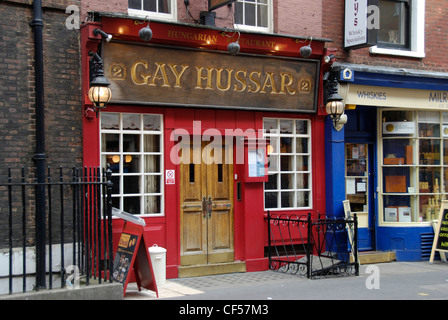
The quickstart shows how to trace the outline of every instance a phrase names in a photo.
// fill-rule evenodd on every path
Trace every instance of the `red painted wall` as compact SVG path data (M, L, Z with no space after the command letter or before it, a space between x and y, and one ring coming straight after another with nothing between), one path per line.
M264 117L293 118L311 119L312 140L313 194L313 210L301 210L281 211L285 214L306 214L310 211L314 216L325 211L325 166L324 143L324 119L322 91L318 93L318 110L316 114L309 114L209 109L178 108L124 105L110 105L103 112L126 112L163 114L164 123L164 170L174 169L176 173L176 185L164 185L165 205L165 215L161 217L151 217L145 218L147 224L144 229L148 247L156 244L167 249L167 278L173 278L178 276L177 267L180 263L180 231L179 218L180 212L179 168L170 161L169 154L175 143L169 139L174 128L183 128L193 133L193 121L201 121L202 131L211 128L216 128L224 134L225 129L241 129L243 132L248 129L262 129ZM267 244L267 224L265 217L262 182L252 183L242 182L242 201L236 201L237 180L234 185L235 259L245 261L247 271L268 270L268 262L264 255L264 248ZM84 153L84 166L95 166L100 164L99 133L99 122L97 117L83 118ZM82 27L83 99L85 108L91 106L86 94L89 87L88 52L97 50L100 43L99 37L93 36L92 31L98 24L88 25ZM133 20L108 18L103 18L101 28L122 40L138 40L138 31L142 26L133 24ZM282 49L274 53L280 56L297 57L300 46L304 45L296 42L291 38L245 34L244 37L274 38L281 45ZM177 41L164 37L165 24L152 23L151 27L154 31L154 43L170 43L178 46L195 47L198 43ZM312 41L313 58L322 60L325 53L323 41ZM124 223L117 219L114 224L115 249ZM273 54L256 47L246 47L244 51L261 54ZM234 170L240 181L243 176L243 166L235 164ZM190 32L218 32L195 27L187 29ZM216 44L215 50L226 50L226 42ZM125 33L119 33L120 28L129 30ZM322 70L320 74L320 86L322 83ZM322 69L326 69L329 65L325 65Z

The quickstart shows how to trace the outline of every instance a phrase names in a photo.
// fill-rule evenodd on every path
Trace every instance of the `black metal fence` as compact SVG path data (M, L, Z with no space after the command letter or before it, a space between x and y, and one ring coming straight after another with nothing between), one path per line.
M111 199L112 186L111 179L111 171L99 168L74 168L65 173L61 167L55 174L49 167L46 177L46 182L42 184L35 181L33 171L8 169L7 182L0 182L0 257L4 266L7 260L8 270L3 266L0 273L0 293L14 293L40 289L35 283L45 283L45 288L73 286L84 283L88 286L93 278L96 283L112 282L113 252L112 236ZM45 248L37 248L35 236L37 232L35 219L36 199L36 188L45 186ZM45 259L45 267L42 273L36 265L39 259Z
M312 219L310 214L301 216L293 215L279 215L268 213L268 228L269 242L268 253L270 269L297 274L311 278L345 275L359 275L359 266L357 252L357 218L355 214L352 219L321 217L317 219Z

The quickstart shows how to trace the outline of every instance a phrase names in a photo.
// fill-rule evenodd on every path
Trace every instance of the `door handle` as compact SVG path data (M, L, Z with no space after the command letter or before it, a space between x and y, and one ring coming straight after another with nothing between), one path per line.
M208 202L208 217L211 217L212 213L213 204L212 201L211 195L209 195Z
M207 207L206 198L204 195L202 198L202 209L203 217L205 218L207 215L207 209L208 211Z

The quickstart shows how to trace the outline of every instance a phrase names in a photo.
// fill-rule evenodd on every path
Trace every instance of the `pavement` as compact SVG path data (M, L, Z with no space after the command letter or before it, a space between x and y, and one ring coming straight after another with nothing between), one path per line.
M191 302L210 301L217 303L234 303L238 301L255 301L264 302L282 300L448 300L448 262L436 261L432 264L425 262L394 262L364 265L360 266L359 276L340 276L327 278L309 279L293 274L274 271L251 272L187 278L167 279L165 284L158 287L159 297L152 291L144 289L138 291L136 284L129 284L124 300L177 301L175 312L182 313L182 306L188 306L193 308ZM237 312L246 310L238 309L231 311L229 306L226 310L222 304L220 312ZM252 309L258 312L262 312L259 306ZM200 309L192 309L193 314ZM187 300L191 304L184 304Z

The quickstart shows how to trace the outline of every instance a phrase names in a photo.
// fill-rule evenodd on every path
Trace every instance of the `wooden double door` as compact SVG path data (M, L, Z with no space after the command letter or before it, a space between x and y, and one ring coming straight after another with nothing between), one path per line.
M183 160L180 165L180 207L181 265L185 266L215 264L234 261L233 174L233 147L217 145L203 143L198 147L189 146L189 150L184 149L180 152L190 151L188 155L183 155Z

